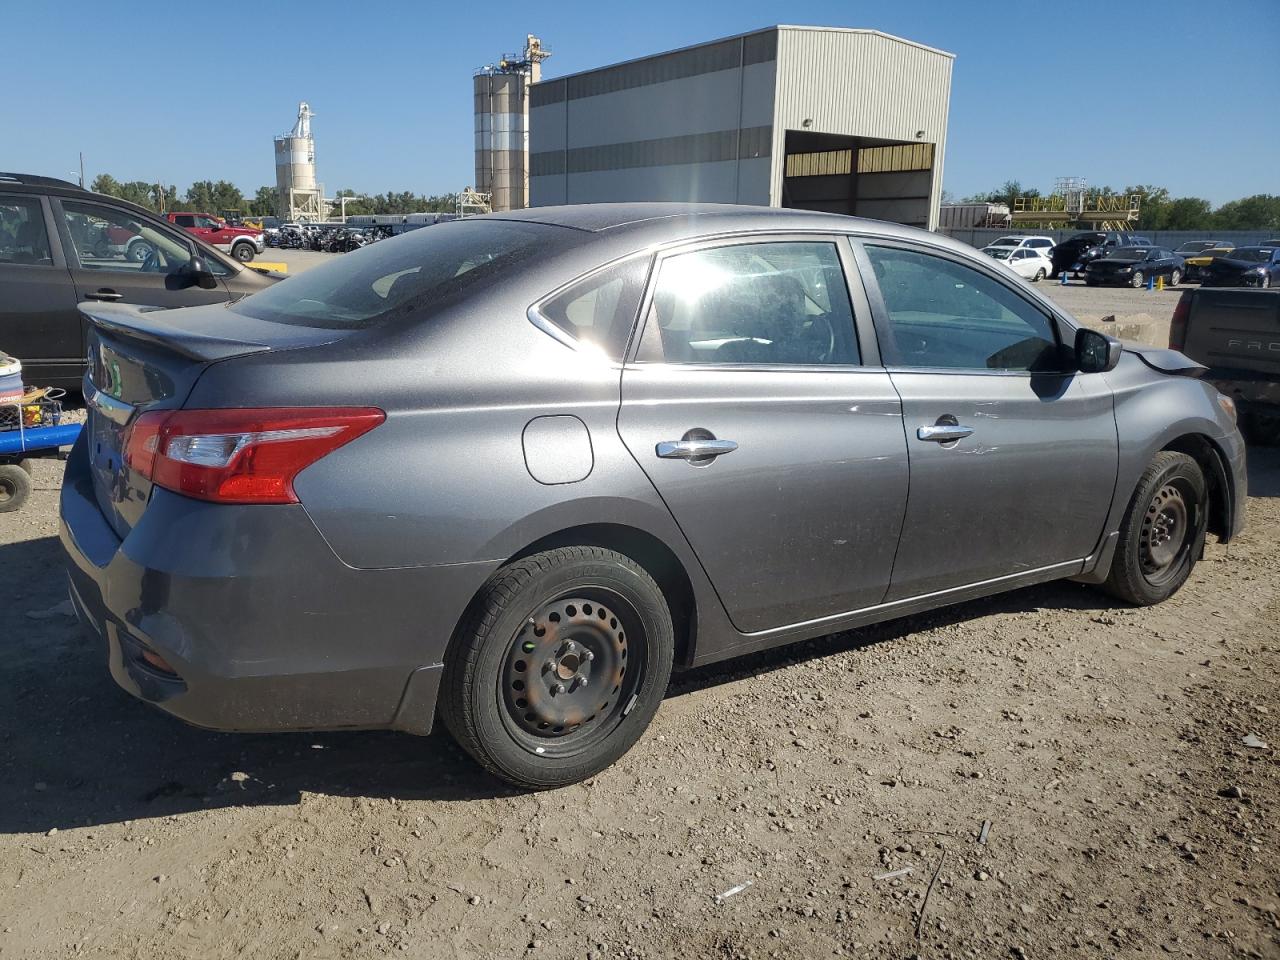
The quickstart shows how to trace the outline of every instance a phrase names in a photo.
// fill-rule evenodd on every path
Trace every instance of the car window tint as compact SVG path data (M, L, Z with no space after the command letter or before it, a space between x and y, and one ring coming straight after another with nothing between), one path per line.
M870 245L866 247L887 311L885 329L878 329L882 357L891 366L1016 371L1043 371L1061 368L1060 353L1052 319L1001 283L969 267L941 257L901 249Z
M518 268L523 268L589 241L591 234L578 229L542 224L481 218L440 223L373 244L320 265L239 301L230 309L258 319L330 329L359 329L402 318L423 320L470 294L501 284Z
M165 231L127 211L93 203L62 200L63 215L80 268L92 270L174 273L191 261L192 249L185 239Z
M545 301L536 308L538 313L577 340L601 349L612 359L621 359L638 311L651 257L633 258L607 267L575 282L554 297Z
M0 263L39 265L52 265L49 241L40 201L35 198L0 197Z
M849 296L836 245L818 242L764 242L712 248L668 257L661 263L646 324L639 358L676 363L826 365L860 363Z

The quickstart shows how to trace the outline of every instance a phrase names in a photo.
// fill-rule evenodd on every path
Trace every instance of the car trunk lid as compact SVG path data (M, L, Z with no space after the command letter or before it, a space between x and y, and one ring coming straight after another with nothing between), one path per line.
M89 322L87 379L84 386L88 415L86 427L91 468L98 505L118 536L125 538L144 514L153 487L149 479L128 466L124 459L129 427L141 412L181 408L201 374L212 364L262 352L317 345L341 338L340 331L281 325L246 317L215 305L176 310L126 305L87 303L79 307Z

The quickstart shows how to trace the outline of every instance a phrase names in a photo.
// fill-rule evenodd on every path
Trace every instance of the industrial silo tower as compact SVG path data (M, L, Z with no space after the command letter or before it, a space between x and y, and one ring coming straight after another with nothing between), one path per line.
M551 54L542 48L540 39L529 34L523 55L506 55L495 65L487 65L474 76L475 130L475 192L489 195L492 211L501 211L528 207L529 85L540 80L540 63Z
M328 213L323 198L323 186L316 181L314 142L309 128L313 115L307 102L300 102L296 123L290 132L275 138L275 161L278 193L277 214L284 221L322 221Z

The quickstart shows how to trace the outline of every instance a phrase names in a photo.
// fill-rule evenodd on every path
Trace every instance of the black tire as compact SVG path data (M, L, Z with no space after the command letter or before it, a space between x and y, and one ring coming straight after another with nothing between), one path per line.
M1044 279L1046 275L1044 268L1039 268L1036 273L1032 279L1032 282L1038 282Z
M1130 283L1133 288L1138 289L1142 288L1146 282L1145 274L1139 270L1133 273Z
M1171 273L1169 279L1169 287L1175 287L1180 283L1183 278L1182 272L1175 268Z
M668 603L654 579L631 558L600 547L575 545L533 555L504 567L487 583L458 628L445 659L439 711L453 738L487 771L516 786L537 791L579 782L609 767L637 741L660 706L668 684L674 656L674 632Z
M1161 602L1174 594L1187 579L1202 552L1209 508L1206 481L1198 463L1186 454L1164 450L1155 456L1142 475L1125 513L1105 589L1115 597L1140 607Z
M15 512L21 508L31 493L32 482L30 472L19 464L0 464L0 513Z
M256 252L253 244L242 242L232 246L232 254L237 261L244 263L249 262L253 260Z

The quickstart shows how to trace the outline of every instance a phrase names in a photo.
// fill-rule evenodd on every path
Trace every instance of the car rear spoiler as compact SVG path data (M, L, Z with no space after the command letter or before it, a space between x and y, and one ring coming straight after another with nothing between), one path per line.
M179 319L187 311L172 311L159 307L112 304L90 301L79 304L78 308L93 327L109 335L150 343L195 361L212 362L272 349L272 345L259 341L228 336L217 336L197 331L184 326Z

